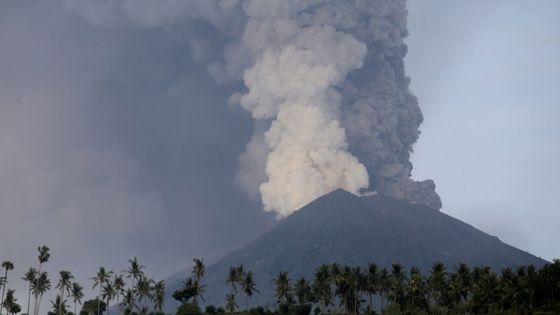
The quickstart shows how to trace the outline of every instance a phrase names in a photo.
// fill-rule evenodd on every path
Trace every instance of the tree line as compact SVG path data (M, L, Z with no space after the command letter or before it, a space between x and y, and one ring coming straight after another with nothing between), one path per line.
M462 263L449 271L443 263L436 263L424 274L416 266L406 270L401 264L395 263L389 268L382 268L373 263L363 267L334 264L324 264L316 268L311 279L302 278L292 279L287 271L281 271L272 280L277 308L271 309L260 306L250 308L250 298L260 293L254 280L254 273L241 265L231 266L223 284L229 287L229 292L225 295L223 307L206 306L205 313L210 314L233 313L249 313L253 315L276 314L327 314L332 313L361 314L560 314L560 260L556 259L539 269L531 265L515 268L505 268L498 272L483 266L470 267ZM60 271L54 289L56 294L47 315L110 315L111 309L119 315L166 315L163 311L166 290L164 281L155 281L147 277L137 259L129 259L129 269L116 273L101 267L90 280L96 297L82 303L84 297L83 288L69 271ZM194 259L191 274L171 296L180 303L175 315L193 315L202 313L199 305L206 302L204 296L207 287L203 283L206 267L202 259ZM38 265L29 269L22 278L28 285L26 314L39 315L43 297L52 285L47 273L41 269L50 257L48 246L40 246L38 250ZM13 263L4 260L2 267L4 274L0 279L1 292L0 315L15 315L22 312L22 306L17 303L14 290L8 288L8 272L14 269ZM69 310L69 298L73 304L73 312ZM81 311L77 313L77 305L81 305ZM243 307L238 306L243 298Z
M147 277L143 271L144 266L140 265L136 257L129 260L129 268L119 273L100 267L93 277L89 279L92 283L92 289L97 291L97 296L93 299L82 302L84 298L83 286L76 281L72 273L66 270L61 270L58 275L54 289L56 293L55 299L50 301L52 308L46 315L109 315L111 303L116 301L117 315L128 314L154 314L164 315L163 308L165 297L165 281L155 281ZM39 315L44 294L52 289L53 284L46 271L41 270L50 257L50 249L46 246L40 246L38 250L38 263L37 268L31 266L21 279L28 283L28 288L25 315ZM14 269L14 264L9 261L4 261L1 266L5 273L0 279L0 283L2 294L0 302L0 315L15 315L22 312L22 307L18 302L13 289L6 289L8 284L8 272ZM69 310L69 298L73 306L73 312ZM130 279L130 286L126 284L125 278ZM77 312L78 305L81 305L81 312Z

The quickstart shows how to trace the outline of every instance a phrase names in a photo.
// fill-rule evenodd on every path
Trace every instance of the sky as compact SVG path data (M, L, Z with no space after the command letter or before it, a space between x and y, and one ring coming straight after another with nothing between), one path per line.
M69 268L84 285L100 265L116 271L126 269L128 259L137 255L150 276L160 280L188 266L195 256L211 261L238 247L274 225L274 215L263 211L259 203L247 197L235 180L238 159L253 134L253 121L246 111L227 103L230 94L241 89L240 85L215 83L202 62L221 54L223 47L211 40L225 36L206 24L183 20L157 28L157 17L150 26L118 25L104 28L97 25L121 22L88 20L88 14L72 7L71 2L2 1L0 11L0 259L15 262L14 276L20 277L36 260L36 247L46 243L53 251L47 269L51 275ZM560 78L560 27L560 4L556 1L543 1L536 5L521 1L452 1L414 0L409 2L407 73L424 114L420 140L415 144L413 178L434 180L443 203L441 211L465 221L513 245L549 260L560 256L557 227L560 217L555 198L560 190L560 167L556 161L560 151L560 97L556 91ZM11 282L20 292L25 291L23 281Z
M443 211L497 236L503 241L547 259L559 258L560 250L558 224L560 217L557 196L560 191L560 165L556 162L560 153L560 97L556 91L560 80L560 29L557 24L560 17L560 4L556 1L544 1L537 4L520 1L409 1L409 53L406 59L407 71L412 79L411 88L419 99L425 117L421 136L415 148L413 177L434 178L443 203Z

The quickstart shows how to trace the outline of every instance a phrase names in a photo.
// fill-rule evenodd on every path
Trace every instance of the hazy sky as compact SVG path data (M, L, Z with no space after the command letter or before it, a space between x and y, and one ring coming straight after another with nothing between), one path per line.
M163 278L187 266L193 257L213 258L241 245L274 224L273 215L260 211L258 203L249 200L233 181L238 159L253 131L253 121L245 111L226 105L229 95L241 87L234 85L218 86L198 61L221 54L223 46L207 39L223 36L205 24L182 21L160 28L126 26L95 27L74 10L69 10L63 2L27 1L1 1L0 12L0 260L14 260L17 279L35 262L37 245L46 244L52 248L52 258L47 269L52 275L64 268L72 270L83 284L101 264L118 271L125 268L127 259L137 255L152 277ZM560 256L558 224L560 217L555 198L560 191L560 167L556 161L560 153L560 97L556 90L560 82L560 3L556 1L525 2L519 1L438 1L416 0L410 2L407 70L412 79L411 87L419 99L425 119L414 155L414 177L434 179L443 202L442 210L516 246L547 259ZM17 289L24 290L21 281L12 282ZM197 50L204 41L206 50Z
M413 159L415 165L414 176L433 178L444 205L443 211L499 237L504 241L547 259L560 257L559 231L560 213L556 196L560 193L560 165L557 161L560 154L560 97L557 91L560 81L560 1L541 1L537 4L521 1L410 1L409 6L409 53L406 59L408 72L412 79L411 87L420 100L425 119Z

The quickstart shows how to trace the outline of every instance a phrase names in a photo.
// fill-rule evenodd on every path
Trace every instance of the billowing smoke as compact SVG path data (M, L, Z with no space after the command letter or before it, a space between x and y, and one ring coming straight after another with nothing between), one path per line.
M252 113L254 118L272 120L271 126L264 134L264 141L251 141L245 154L266 153L266 180L259 186L265 210L274 210L282 216L288 215L302 205L336 188L343 188L356 194L366 188L415 203L425 204L438 210L442 205L432 180L417 182L411 179L412 165L410 161L412 146L418 138L422 115L416 99L409 91L409 81L404 72L403 60L407 49L402 40L407 34L406 25L407 12L404 1L382 1L248 1L243 5L248 18L243 37L243 42L254 62L244 73L243 79L248 91L241 99L241 105ZM254 150L258 144L266 145L268 149Z
M223 55L217 59L204 58L205 40L192 41L197 61L207 63L209 74L221 84L233 86L241 80L246 90L233 93L229 104L238 104L256 119L254 135L241 157L237 180L252 197L260 195L265 211L275 211L279 217L285 217L307 203L339 187L358 195L369 190L439 209L441 202L432 180L417 182L411 179L412 164L410 160L413 144L417 141L423 117L415 97L409 90L409 79L405 73L403 60L407 49L402 39L407 35L406 21L407 13L405 0L243 0L150 1L114 0L91 6L85 1L73 6L96 24L124 19L145 27L165 27L180 19L203 19L224 33ZM106 15L91 14L93 9Z

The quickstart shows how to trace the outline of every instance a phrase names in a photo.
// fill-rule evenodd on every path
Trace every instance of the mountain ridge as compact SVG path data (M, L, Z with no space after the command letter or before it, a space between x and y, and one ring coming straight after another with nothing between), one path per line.
M490 266L495 270L505 267L533 264L540 268L546 261L507 244L497 238L442 212L422 205L412 204L379 194L365 197L359 197L340 189L318 198L278 223L272 229L208 267L203 282L207 287L205 296L207 304L223 305L225 296L230 288L224 283L229 267L240 264L255 273L255 281L261 293L252 298L253 303L273 305L271 279L280 271L288 271L292 280L301 277L311 279L315 268L324 263L335 263L362 266L372 262L384 268L398 262L408 269L414 265L426 272L434 262L442 262L451 270L459 263ZM180 286L183 279L175 278L168 279L168 295ZM178 305L169 300L170 310Z

